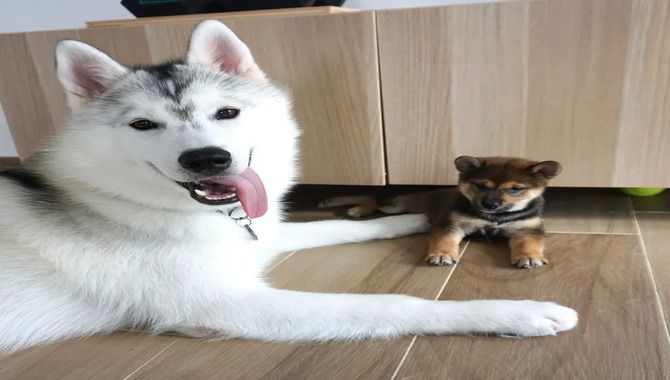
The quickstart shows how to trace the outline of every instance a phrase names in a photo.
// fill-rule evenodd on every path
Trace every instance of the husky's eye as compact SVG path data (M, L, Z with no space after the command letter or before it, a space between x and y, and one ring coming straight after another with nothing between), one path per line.
M144 119L140 119L134 121L129 124L132 128L139 130L146 130L158 128L158 124L149 120Z
M525 189L526 188L520 187L515 186L508 189L508 193L512 195L514 195L521 194Z
M230 107L225 107L220 109L216 112L215 117L217 120L232 119L238 116L240 112L240 110L236 108Z
M487 190L488 188L485 184L481 183L473 183L473 186L475 190L479 192L483 192Z

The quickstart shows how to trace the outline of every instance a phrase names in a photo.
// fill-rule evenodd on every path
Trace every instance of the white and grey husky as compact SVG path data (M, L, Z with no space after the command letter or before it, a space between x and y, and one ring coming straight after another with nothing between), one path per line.
M273 289L261 279L265 267L277 253L319 246L397 237L425 231L429 226L424 215L402 215L366 221L324 221L305 223L282 222L282 198L295 181L298 129L293 119L289 94L265 78L245 44L219 21L204 21L193 32L185 61L155 66L127 68L91 46L75 41L59 42L56 52L58 77L64 86L73 114L67 127L31 160L0 175L0 351L6 352L41 343L134 327L154 332L176 331L189 336L209 339L314 340L385 338L408 334L461 334L484 333L527 337L549 335L574 328L578 320L574 310L550 302L486 300L460 302L427 300L401 295L322 294Z

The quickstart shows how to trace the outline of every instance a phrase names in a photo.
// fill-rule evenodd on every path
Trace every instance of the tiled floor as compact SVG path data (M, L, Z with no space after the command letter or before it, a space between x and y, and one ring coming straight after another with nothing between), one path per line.
M508 252L504 244L488 242L462 243L463 257L456 267L429 267L421 261L427 246L427 236L421 235L399 239L329 247L287 254L267 275L280 288L327 292L402 293L434 299L498 298L551 300L576 308L582 317L576 330L553 337L519 340L484 337L408 337L395 340L316 344L247 342L243 341L204 342L170 335L152 337L126 332L28 349L0 359L0 379L442 379L670 379L670 341L667 328L670 314L670 255L666 254L670 238L670 191L652 198L630 198L614 190L550 189L545 221L550 234L546 251L552 265L535 270L518 270L508 265ZM332 211L298 211L293 216L299 220L339 217L343 209Z

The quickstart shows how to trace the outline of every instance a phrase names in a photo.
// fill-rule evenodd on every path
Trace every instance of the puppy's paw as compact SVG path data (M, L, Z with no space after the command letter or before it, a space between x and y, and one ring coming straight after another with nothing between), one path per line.
M317 206L319 208L326 208L335 207L337 202L336 203L336 198L332 197L334 198L328 198L321 201Z
M535 255L531 256L529 255L525 255L513 256L511 260L512 265L516 266L518 268L528 269L537 268L549 264L548 260L544 256L540 254L541 255Z
M363 217L368 216L374 213L374 209L369 208L371 207L360 206L356 206L347 210L346 214L350 217L355 218L359 218Z
M425 260L428 264L442 266L449 265L453 265L457 263L459 257L458 253L439 252L437 253L430 253L426 256Z

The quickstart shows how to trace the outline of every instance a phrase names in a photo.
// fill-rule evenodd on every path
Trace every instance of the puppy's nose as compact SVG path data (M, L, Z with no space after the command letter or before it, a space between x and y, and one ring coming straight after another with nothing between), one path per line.
M483 208L489 210L493 210L498 208L502 205L502 201L498 200L488 199L484 199L481 204Z
M202 174L218 174L227 169L230 165L232 160L229 152L220 148L214 147L203 148L190 150L184 152L179 156L178 161L183 168L195 173Z

